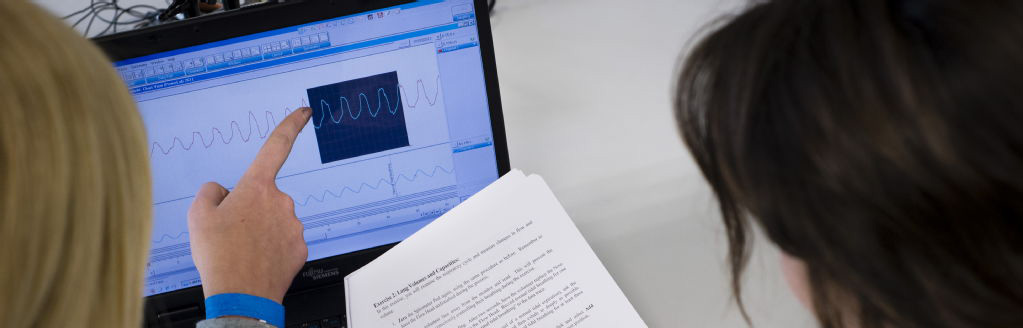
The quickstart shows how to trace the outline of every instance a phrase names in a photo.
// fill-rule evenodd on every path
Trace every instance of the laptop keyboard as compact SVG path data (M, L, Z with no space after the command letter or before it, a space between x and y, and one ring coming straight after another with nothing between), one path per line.
M299 324L290 325L285 328L347 328L346 323L344 316L340 317L332 317L319 320L315 320Z

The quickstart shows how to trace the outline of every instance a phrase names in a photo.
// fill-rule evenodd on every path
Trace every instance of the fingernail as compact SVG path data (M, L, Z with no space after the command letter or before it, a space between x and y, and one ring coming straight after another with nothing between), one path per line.
M303 113L307 116L309 116L313 113L312 112L311 108L307 107L306 107L302 109Z

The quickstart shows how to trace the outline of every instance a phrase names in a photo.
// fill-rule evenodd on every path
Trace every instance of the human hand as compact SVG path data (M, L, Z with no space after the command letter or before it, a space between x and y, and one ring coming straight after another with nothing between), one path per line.
M202 281L203 292L206 297L226 293L241 293L267 298L280 303L295 276L307 259L308 251L303 238L303 226L296 216L292 198L279 190L275 182L276 175L289 155L296 138L311 116L311 108L300 108L284 118L269 136L251 165L231 192L215 182L205 183L198 192L188 214L188 226L192 255Z

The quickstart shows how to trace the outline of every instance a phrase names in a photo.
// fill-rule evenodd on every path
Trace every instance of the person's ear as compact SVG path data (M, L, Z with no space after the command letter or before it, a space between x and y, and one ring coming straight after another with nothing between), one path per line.
M784 252L781 252L780 261L781 270L790 289L799 301L808 309L812 310L811 292L805 264L803 261Z

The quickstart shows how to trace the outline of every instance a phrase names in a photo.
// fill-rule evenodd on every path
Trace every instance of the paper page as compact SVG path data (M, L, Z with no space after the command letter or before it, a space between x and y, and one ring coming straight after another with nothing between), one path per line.
M345 279L349 328L399 327L438 328L508 328L647 327L585 241L540 176L525 176L517 169L502 178Z

